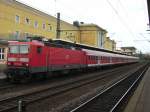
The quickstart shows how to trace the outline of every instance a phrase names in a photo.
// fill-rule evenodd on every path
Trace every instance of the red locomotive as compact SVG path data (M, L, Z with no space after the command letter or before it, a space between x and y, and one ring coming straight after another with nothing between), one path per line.
M17 81L29 79L36 74L38 76L40 72L44 77L48 72L58 71L63 71L75 69L87 69L88 67L103 66L116 64L131 63L136 62L138 61L138 57L128 56L120 54L114 52L101 49L95 48L88 46L77 44L60 40L42 41L42 39L37 37L35 37L39 40L35 40L31 38L30 37L30 41L26 42L10 42L9 44L9 48L7 66L7 77L13 81Z

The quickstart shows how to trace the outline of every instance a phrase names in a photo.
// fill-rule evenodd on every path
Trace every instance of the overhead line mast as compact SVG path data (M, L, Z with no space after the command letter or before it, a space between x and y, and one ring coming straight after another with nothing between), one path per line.
M149 29L150 27L150 1L148 0L147 1L148 10L149 18Z
M57 13L57 24L56 35L56 39L60 39L60 13Z

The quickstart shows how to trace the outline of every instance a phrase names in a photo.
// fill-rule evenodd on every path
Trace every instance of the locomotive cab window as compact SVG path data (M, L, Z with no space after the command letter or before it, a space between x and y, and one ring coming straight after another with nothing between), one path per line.
M25 54L29 53L29 46L27 45L20 45L20 54Z
M10 45L9 48L9 52L13 54L15 54L19 53L19 46L17 45Z
M42 51L42 48L43 47L39 46L37 48L37 52L39 55Z
M19 54L17 53L23 54L27 54L29 51L29 46L27 45L10 45L9 48L9 52L13 54Z

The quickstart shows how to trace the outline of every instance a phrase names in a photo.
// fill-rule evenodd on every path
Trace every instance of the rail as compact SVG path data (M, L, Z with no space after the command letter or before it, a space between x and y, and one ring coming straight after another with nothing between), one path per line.
M129 77L126 77L120 80L114 84L98 94L86 102L82 104L70 111L71 112L88 112L92 111L97 112L101 111L102 112L105 110L106 111L114 112L120 108L121 104L121 102L124 102L125 97L128 97L125 95L129 94L129 93L134 86L136 83L137 85L137 81L139 81L147 69L148 67L148 65L145 66L141 68ZM133 79L134 78L133 76L136 76L140 71L140 75L138 75L138 77L132 84L130 84L131 86L126 91L123 95L121 93L121 97L117 98L117 97L115 97L114 93L110 93L115 91L117 90L113 89L118 87L116 86L120 87L124 87L122 85L125 85L126 84L121 82L125 82L128 83L126 82L130 83L126 80L129 80L130 82L131 83ZM112 99L108 99L109 95L113 98ZM107 102L104 100L108 100ZM106 107L101 107L104 106ZM132 80L131 79L132 76ZM123 84L121 85L121 83ZM117 102L116 100L117 99ZM113 101L110 101L111 100Z

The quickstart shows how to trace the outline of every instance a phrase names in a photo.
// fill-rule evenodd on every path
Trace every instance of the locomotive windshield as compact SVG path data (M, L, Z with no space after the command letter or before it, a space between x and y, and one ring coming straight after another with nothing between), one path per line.
M9 47L9 52L15 54L19 53L19 46L17 45L12 45L10 46Z
M27 54L29 51L29 46L27 45L10 45L9 47L10 51L9 52L13 54L19 54L17 53L23 54Z
M21 54L25 54L29 52L29 48L28 45L20 45L20 50L19 50Z

